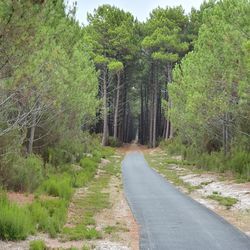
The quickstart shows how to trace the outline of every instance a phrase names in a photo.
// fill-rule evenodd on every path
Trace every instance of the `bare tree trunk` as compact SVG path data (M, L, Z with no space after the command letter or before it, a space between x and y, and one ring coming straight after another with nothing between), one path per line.
M166 136L166 140L170 138L170 139L173 138L173 128L172 124L170 120L170 116L168 114L167 125ZM171 63L168 63L167 68L167 76L168 86L172 81L172 67ZM169 113L172 107L172 102L170 97L168 94L168 111Z
M157 122L157 110L158 102L157 104L158 98L158 84L157 73L157 69L156 69L154 81L154 93L153 97L154 101L153 110L153 123L152 140L152 147L155 148L156 146L156 136L157 128L156 130Z
M170 127L170 131L169 138L172 139L173 138L174 130L172 122L169 121L170 125L169 123ZM169 110L171 110L172 106L172 102L170 98L169 99ZM170 121L170 118L169 119Z
M117 86L116 101L115 107L114 122L114 139L117 140L118 120L119 111L120 91L120 73L118 73L117 76Z
M28 147L27 152L28 150L28 154L32 154L33 150L33 146L35 134L36 124L36 111L34 111L34 113L32 115L32 127L31 125L29 140Z
M150 104L150 116L149 133L149 147L152 148L153 146L153 134L154 118L154 91L153 93L154 85L154 65L155 64L151 63L151 69L150 84L151 88L150 95L150 100L151 98L150 102L151 106Z
M223 143L224 155L227 155L229 150L228 144L229 140L229 134L228 121L229 119L228 114L227 112L224 116L223 125Z
M108 115L107 98L107 72L105 68L104 72L103 83L103 131L102 144L103 146L107 146L108 144L109 131L108 124Z
M141 89L141 107L140 122L140 143L143 144L144 144L145 140L144 142L144 136L145 126L146 124L144 122L144 101L143 90L143 86L142 81L140 85Z
M168 140L170 132L170 123L169 119L165 122L167 123L166 126L166 135L165 139Z

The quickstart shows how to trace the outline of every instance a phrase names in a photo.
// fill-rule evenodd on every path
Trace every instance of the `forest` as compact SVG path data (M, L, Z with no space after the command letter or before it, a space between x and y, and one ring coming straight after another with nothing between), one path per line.
M40 230L55 235L61 230L69 200L75 187L83 185L93 178L99 161L113 153L115 148L134 141L151 148L164 147L172 154L181 154L183 158L204 169L222 172L228 171L246 181L250 179L250 0L213 0L205 1L198 10L193 8L188 15L181 6L164 8L159 7L151 11L147 21L141 22L130 13L111 5L103 5L96 8L92 13L88 13L88 25L80 25L75 17L77 5L67 7L63 0L1 0L0 5L0 188L0 214L6 214L5 218L0 218L0 239L24 239L33 230ZM28 208L29 214L9 202L4 194L8 191L16 191L26 193L34 193L38 191L63 198L52 204L48 201L38 200ZM36 220L37 228L19 226L7 228L4 224L13 225L11 212L18 213L31 224L30 220ZM41 218L50 212L51 206L61 207L63 212L50 217L51 221L44 222ZM84 167L76 178L71 168L72 164L79 164Z

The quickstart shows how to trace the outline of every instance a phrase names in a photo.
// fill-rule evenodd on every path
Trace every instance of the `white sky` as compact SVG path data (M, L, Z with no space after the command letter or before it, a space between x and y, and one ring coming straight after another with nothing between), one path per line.
M199 8L201 4L204 0L65 0L65 2L69 2L69 4L73 2L77 1L77 12L76 17L78 21L82 24L82 23L87 24L87 12L91 12L100 5L105 4L110 4L130 12L141 21L145 21L149 15L149 14L153 9L158 7L175 6L182 5L186 13L189 13L192 7Z

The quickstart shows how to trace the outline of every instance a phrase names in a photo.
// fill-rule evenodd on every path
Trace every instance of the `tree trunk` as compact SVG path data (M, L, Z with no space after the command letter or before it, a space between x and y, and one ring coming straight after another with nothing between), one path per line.
M118 124L119 107L120 95L120 73L118 73L117 76L117 85L116 100L115 108L114 121L114 139L117 140Z
M157 103L158 99L158 86L157 71L157 67L155 71L154 84L154 93L153 100L154 98L153 111L153 123L152 140L152 147L155 148L156 146L156 138L157 134L156 136L157 130L157 111L158 101Z
M141 81L141 107L140 122L140 143L143 144L145 143L144 138L145 125L144 120L144 105L143 90L143 85Z
M149 136L149 147L152 148L153 146L153 134L154 118L154 91L153 93L154 87L154 65L155 64L151 63L151 68L150 85L148 86L151 86L150 97L151 101L150 99L150 120L149 129L150 127Z
M229 150L228 146L229 136L228 121L228 114L227 112L224 116L223 125L223 145L224 155L227 155Z
M33 150L33 146L35 134L36 124L36 110L34 114L32 114L32 127L31 125L29 140L28 147L27 152L28 150L28 154L32 154Z
M173 129L172 122L171 124L169 113L168 116L167 123L166 136L166 140L173 138ZM168 63L167 66L167 78L168 86L172 81L172 67L171 63ZM170 97L168 93L168 114L170 111L172 106L172 102Z
M108 124L108 115L107 98L107 72L105 68L104 72L103 81L103 131L102 144L103 146L107 146L108 144L109 131Z

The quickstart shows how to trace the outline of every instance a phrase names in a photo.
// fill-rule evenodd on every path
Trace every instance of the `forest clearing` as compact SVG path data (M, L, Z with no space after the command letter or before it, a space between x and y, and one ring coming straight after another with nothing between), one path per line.
M167 2L148 0L144 7L123 0L98 2L51 0L1 0L0 5L0 250L91 249L131 250L146 249L238 249L250 249L250 4L249 0L227 0L189 1L189 9L185 1Z

